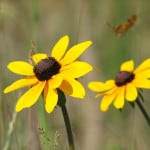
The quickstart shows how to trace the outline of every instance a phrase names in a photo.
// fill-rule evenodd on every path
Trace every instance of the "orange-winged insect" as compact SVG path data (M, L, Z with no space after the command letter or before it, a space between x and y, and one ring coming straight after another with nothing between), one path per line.
M115 35L119 36L125 32L134 25L137 18L137 16L136 15L132 15L126 22L121 24L117 27L116 28L109 24L106 24L117 34Z

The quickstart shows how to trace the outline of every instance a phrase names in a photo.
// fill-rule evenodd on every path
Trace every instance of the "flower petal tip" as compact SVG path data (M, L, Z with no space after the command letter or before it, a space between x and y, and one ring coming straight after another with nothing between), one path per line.
M86 95L84 95L79 98L84 100L85 96Z
M89 40L87 41L86 41L88 46L92 45L93 43L93 42Z
M90 71L91 71L95 70L95 66L90 65L91 67L90 66Z
M67 35L66 35L61 38L67 38L65 39L69 40L69 36Z
M102 108L101 106L100 110L103 112L107 112L108 108Z
M47 105L45 103L45 108L46 112L50 114L51 113L55 110L57 104L54 104L54 106L52 103L51 106ZM53 105L53 107L52 106Z
M18 112L19 112L23 109L21 108L16 105L15 111Z
M85 98L86 94L84 93L81 94L81 93L77 96L72 96L83 100Z
M50 114L50 113L54 111L52 110L46 109L46 112Z
M3 91L4 95L5 94L9 93L9 90L7 86Z
M6 94L8 93L6 89L4 89L3 93Z
M69 40L69 36L68 35L65 35L59 39L64 41L65 42L66 40L68 44Z

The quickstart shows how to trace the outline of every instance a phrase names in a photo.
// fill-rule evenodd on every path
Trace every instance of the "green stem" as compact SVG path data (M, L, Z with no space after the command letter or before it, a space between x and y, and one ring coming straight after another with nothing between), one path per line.
M144 108L144 107L140 101L141 100L137 99L136 102L138 106L143 114L149 126L150 126L150 118L148 114Z
M66 98L63 92L59 90L58 91L59 99L58 104L61 108L64 120L67 133L69 146L69 150L75 150L75 148L73 136L70 122L69 117L65 103L66 103Z
M62 111L65 124L67 133L69 145L69 149L72 150L74 150L75 149L73 137L71 127L69 118L67 110L65 105L61 107L61 109Z

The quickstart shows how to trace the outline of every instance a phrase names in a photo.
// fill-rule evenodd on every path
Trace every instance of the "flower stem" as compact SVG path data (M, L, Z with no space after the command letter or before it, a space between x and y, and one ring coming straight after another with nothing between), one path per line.
M66 103L66 98L63 92L58 89L58 91L59 99L58 104L61 108L64 120L67 133L69 146L69 150L75 150L75 148L73 136L70 122L69 117L65 103Z
M150 126L150 118L148 114L144 108L144 107L140 101L141 100L137 99L136 102L138 106L143 114L149 126Z
M69 145L69 149L72 150L74 150L75 149L74 144L74 142L72 132L70 123L69 118L66 107L65 105L61 107L61 109L62 111L65 124L67 133Z

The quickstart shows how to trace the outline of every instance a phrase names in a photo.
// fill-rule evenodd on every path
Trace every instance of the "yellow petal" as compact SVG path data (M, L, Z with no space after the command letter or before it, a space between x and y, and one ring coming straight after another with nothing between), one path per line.
M125 99L125 87L124 86L119 88L118 88L116 97L114 101L114 106L118 109L119 109L123 108Z
M85 41L87 42L83 42L76 45L69 49L65 56L64 57L60 62L63 66L64 65L72 63L74 61L87 49L92 43L91 41Z
M116 88L115 81L116 80L107 80L105 83L105 87L107 90L111 89Z
M100 106L101 111L105 112L105 110L106 112L113 101L116 95L116 92L114 92L114 93L109 95L105 95L101 101Z
M87 63L85 62L76 61L74 62L73 63L62 67L60 71L63 76L73 78L78 78L85 75L86 74L90 71L93 70L93 67Z
M110 89L115 89L116 87L114 81L115 80L109 80L104 83L104 82L93 81L95 82L90 82L88 85L88 87L92 90L96 92L105 92L109 93L107 92L111 93L114 92Z
M94 82L95 81L91 82L88 84L88 87L92 90L96 92L101 92L106 91L105 83L96 81Z
M135 76L135 78L143 78L147 79L145 78L150 78L150 69L144 69L146 70L142 70L139 72L134 72Z
M48 88L48 90L44 91L45 106L46 111L49 113L51 113L54 109L57 104L58 100L58 97L57 90L55 89Z
M68 95L71 95L73 93L73 89L71 85L65 80L63 80L63 81L59 88Z
M15 90L29 86L30 86L37 83L38 82L37 78L33 77L29 78L26 78L18 80L14 82L9 86L4 89L4 93L7 93Z
M49 85L49 88L54 89L58 88L61 84L62 82L62 76L60 75L56 75L54 76L48 81Z
M64 55L69 43L69 37L68 36L64 36L56 43L57 44L53 47L51 56L55 58L55 59L59 61Z
M150 69L150 59L147 59L141 63L135 70L134 72L136 73L147 69Z
M60 87L61 90L67 94L73 97L80 98L84 98L85 96L85 91L83 87L80 82L76 81L78 80L70 79L65 79L62 83Z
M115 86L115 80L107 80L105 83L106 86L113 87Z
M144 78L136 78L138 79L134 79L132 82L133 85L134 83L135 87L139 88L143 88L150 89L150 80L148 79L144 79L146 78L142 79Z
M43 53L37 53L39 54L34 54L32 57L32 59L34 62L36 64L43 59L47 58L48 57L47 54Z
M136 99L138 95L136 87L132 84L130 83L128 83L126 87L125 96L125 97L127 100L132 102L132 101L136 100Z
M30 64L26 62L22 61L16 61L9 63L7 67L8 67L8 69L15 73L20 75L33 76L34 74L33 70L33 66Z
M35 85L26 92L21 97L18 101L16 105L16 111L18 112L25 108L29 108L30 107L34 104L35 104L43 90L46 82L39 82L39 83Z
M122 64L120 68L120 71L133 71L134 67L134 63L133 60L129 60L131 61L127 61L123 63Z

